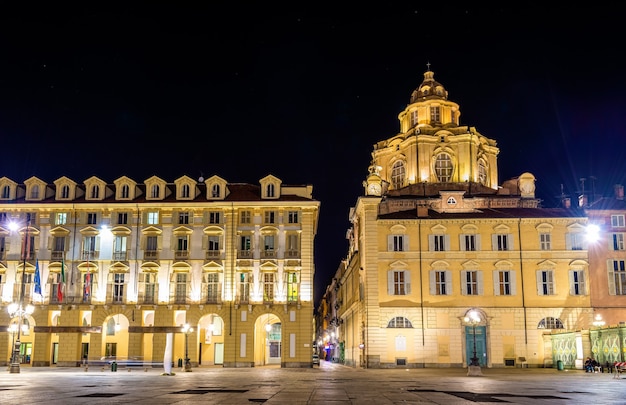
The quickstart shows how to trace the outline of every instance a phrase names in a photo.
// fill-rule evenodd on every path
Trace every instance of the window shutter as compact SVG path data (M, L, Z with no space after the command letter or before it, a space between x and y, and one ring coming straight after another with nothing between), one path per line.
M616 295L616 291L614 273L613 260L608 260L607 263L608 286L609 288L609 295Z
M390 252L394 250L393 247L393 245L394 235L388 235L388 245L387 250Z
M556 293L556 281L554 276L554 272L553 270L549 270L548 272L547 270L547 278L549 283L548 286L549 287L548 291L550 295L552 295Z
M466 247L465 240L466 235L462 234L459 237L459 241L460 251L466 251Z
M500 271L496 270L492 272L493 274L493 281L494 291L494 295L498 296L500 295L499 280L499 272Z
M394 274L394 270L393 272L392 270L387 272L388 290L388 295L394 295L394 282L393 278Z
M444 235L444 251L447 251L451 250L450 241L450 235Z
M405 291L407 295L411 293L411 284L410 271L404 271L405 283Z
M565 236L566 246L566 250L572 250L571 236L568 232Z
M516 295L516 272L511 270L509 273L510 279L509 277L511 288L510 287L511 295Z
M574 289L575 284L574 275L575 271L570 270L568 273L569 283L569 294L572 296L576 295L575 288Z
M478 295L484 295L483 280L483 272L481 271L477 271L477 289Z
M497 238L497 234L492 234L492 250L497 251L498 249Z
M435 281L436 277L436 271L432 270L430 271L429 272L430 276L429 281L429 286L430 294L433 296L437 295L436 294L436 285Z
M513 234L508 234L506 235L507 241L507 250L514 250L514 239Z
M536 281L537 295L541 296L545 294L543 294L542 283L543 285L542 276L542 272L541 270L537 270L536 273Z
M403 251L408 251L409 249L409 235L403 235L402 239L403 243Z
M463 295L467 295L467 276L468 272L466 271L461 271L460 276L461 274L461 294Z
M430 235L428 236L429 246L429 251L434 251L434 235Z
M452 282L451 271L444 271L445 275L446 283L445 281L446 289L446 295L452 295Z
M480 251L481 249L481 238L479 234L476 234L475 237L475 247L477 251Z

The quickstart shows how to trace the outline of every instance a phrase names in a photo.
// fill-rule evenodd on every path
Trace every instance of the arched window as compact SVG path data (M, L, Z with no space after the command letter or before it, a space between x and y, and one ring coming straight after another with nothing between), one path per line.
M435 163L435 172L437 177L440 182L450 182L452 178L453 168L451 157L446 153L441 153L437 155Z
M91 194L91 198L95 199L99 198L99 186L95 185L92 187Z
M121 198L129 198L129 186L125 184L125 185L122 186L121 194Z
M181 197L184 198L189 198L190 194L190 188L188 184L184 184L182 187L181 193Z
M69 186L67 185L63 185L65 186L62 186L61 194L61 198L66 199L70 198L69 197Z
M153 185L151 190L151 197L154 198L159 198L160 192L160 190L159 185Z
M112 316L108 321L106 327L106 335L109 336L114 336L115 334L115 329L116 323Z
M394 189L398 189L403 187L405 182L405 166L403 161L398 161L393 164L391 175L391 182Z
M564 326L561 320L557 318L551 317L546 317L541 320L538 325L538 329L564 329Z
M486 165L484 160L480 159L478 163L478 179L481 184L486 185L487 185L487 170Z
M407 318L403 317L395 317L390 320L387 326L389 328L412 328L412 324L411 323Z

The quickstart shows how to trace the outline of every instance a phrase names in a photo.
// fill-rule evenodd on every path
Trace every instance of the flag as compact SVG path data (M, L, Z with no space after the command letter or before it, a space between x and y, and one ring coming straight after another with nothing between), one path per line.
M40 273L38 261L38 258L36 261L35 273L35 277L34 282L35 283L34 290L35 293L41 295L41 290Z
M59 302L63 302L63 289L65 282L64 261L64 257L62 260L61 266L61 270L60 279L57 292L57 297Z
M85 276L85 294L87 298L90 294L91 280L91 275L89 271L88 271Z

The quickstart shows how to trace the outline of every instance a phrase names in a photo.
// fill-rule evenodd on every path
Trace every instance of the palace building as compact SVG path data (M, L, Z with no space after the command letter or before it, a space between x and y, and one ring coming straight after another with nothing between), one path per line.
M188 358L191 366L251 367L274 363L286 367L311 367L313 316L314 240L316 236L320 203L313 198L311 185L284 185L280 179L269 174L256 184L229 183L218 176L196 180L184 175L170 183L156 176L139 183L125 176L108 183L94 176L79 183L65 176L49 184L34 176L20 183L6 177L0 178L0 262L1 324L9 326L9 333L0 333L0 362L13 362L13 348L19 350L18 363L35 367L72 366L104 358L133 359L149 365Z

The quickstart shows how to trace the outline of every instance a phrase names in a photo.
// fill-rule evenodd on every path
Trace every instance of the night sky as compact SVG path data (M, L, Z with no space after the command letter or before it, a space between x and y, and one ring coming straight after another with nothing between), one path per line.
M499 148L499 183L528 171L537 177L537 193L546 207L556 206L561 190L574 199L581 191L580 178L587 178L584 190L610 196L613 184L626 182L626 120L624 31L621 13L614 9L585 8L428 8L384 2L350 7L301 3L282 8L269 2L131 2L69 7L28 4L18 9L0 5L0 136L2 148L0 175L21 182L34 175L50 183L63 175L80 182L95 175L110 183L123 174L140 182L154 174L170 182L183 175L194 177L218 175L230 182L254 183L271 173L287 184L313 184L314 197L322 202L316 245L316 303L347 251L348 214L362 190L374 143L399 132L398 114L407 106L412 91L422 82L427 63L461 109L461 125L475 126L480 133L497 141Z

